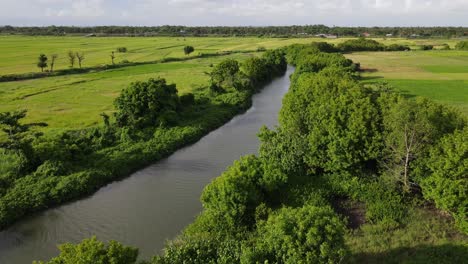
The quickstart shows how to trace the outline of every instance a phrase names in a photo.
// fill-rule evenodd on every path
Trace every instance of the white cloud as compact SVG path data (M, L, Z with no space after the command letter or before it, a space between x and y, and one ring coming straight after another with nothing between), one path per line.
M70 24L86 25L93 24L150 25L173 24L196 25L277 25L300 24L357 25L451 25L468 26L468 0L313 0L139 0L0 0L0 24L34 24L38 25L53 24Z

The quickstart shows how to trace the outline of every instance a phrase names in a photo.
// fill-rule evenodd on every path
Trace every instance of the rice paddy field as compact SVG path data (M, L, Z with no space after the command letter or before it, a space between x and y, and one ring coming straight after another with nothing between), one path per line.
M207 84L209 71L211 66L228 57L242 60L256 54L259 48L272 49L296 43L309 43L315 41L326 41L338 43L347 39L293 38L280 38L190 37L153 37L149 38L113 37L62 37L0 36L0 75L17 74L41 71L36 65L39 54L58 54L55 69L64 69L69 67L67 55L68 50L85 53L84 67L92 67L111 63L110 53L120 47L126 47L128 51L124 53L116 53L116 63L126 60L133 62L149 62L168 58L188 58L182 62L152 63L96 72L0 83L0 112L22 109L28 109L26 121L45 122L50 125L44 129L49 132L89 127L101 122L100 112L113 112L113 101L120 91L134 81L143 81L151 78L162 77L171 83L176 83L180 94L186 93L196 88ZM456 107L468 115L468 52L435 50L431 51L390 52L367 52L347 54L348 58L360 63L367 70L363 75L367 82L386 81L409 96L425 96ZM438 47L446 43L453 47L460 40L429 39L431 40L390 38L377 40L387 45L397 43L415 47L425 44L430 44ZM198 54L218 54L227 51L242 51L246 53L197 58ZM183 47L187 45L195 46L195 52L188 57L184 54Z

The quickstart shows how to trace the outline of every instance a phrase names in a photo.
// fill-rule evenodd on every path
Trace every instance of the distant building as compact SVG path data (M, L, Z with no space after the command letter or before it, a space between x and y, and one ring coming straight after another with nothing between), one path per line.
M372 35L370 33L366 32L365 32L361 34L363 37L369 37Z
M90 34L85 35L85 37L96 37L96 34L92 33Z
M386 37L393 37L393 34L386 34Z
M335 39L339 37L336 35L327 35L326 38L333 39Z
M417 38L421 36L417 34L416 34L412 34L411 33L410 38Z

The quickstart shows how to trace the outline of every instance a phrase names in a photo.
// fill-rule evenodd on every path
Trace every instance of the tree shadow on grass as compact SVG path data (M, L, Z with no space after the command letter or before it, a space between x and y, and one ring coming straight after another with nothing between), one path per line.
M366 81L377 80L385 78L382 76L361 76L360 79L362 81Z
M468 259L468 246L448 244L438 246L428 245L422 245L410 248L408 247L404 247L391 250L381 253L363 253L352 255L346 263L372 263L401 264L399 263L426 264L434 263L441 264L456 264L467 263Z
M417 97L416 95L410 93L409 91L405 90L399 90L399 93L404 97L408 99L411 99Z

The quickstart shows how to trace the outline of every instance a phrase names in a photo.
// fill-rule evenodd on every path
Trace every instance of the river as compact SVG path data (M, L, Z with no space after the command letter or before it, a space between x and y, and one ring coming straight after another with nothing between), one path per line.
M140 249L140 258L147 259L151 256L160 253L166 241L175 238L184 227L191 223L201 210L200 196L203 189L212 179L218 176L237 159L243 155L257 153L259 142L256 135L263 124L271 128L276 125L282 99L290 86L289 75L293 73L293 68L289 67L285 76L276 79L253 97L253 105L246 113L237 116L225 125L210 133L194 144L179 150L169 157L141 170L122 180L107 185L91 196L26 218L0 233L0 264L30 263L34 260L47 260L58 254L57 244L68 242L78 242L95 234L100 241L116 240Z

